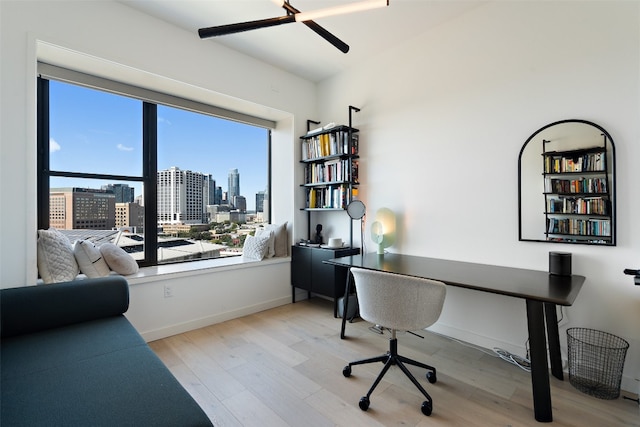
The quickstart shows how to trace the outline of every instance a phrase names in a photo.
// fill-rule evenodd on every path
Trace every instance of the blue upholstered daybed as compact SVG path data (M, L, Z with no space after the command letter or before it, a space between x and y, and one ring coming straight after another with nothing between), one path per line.
M3 427L22 426L212 426L209 418L153 352L123 314L129 308L128 282L119 275L101 278L0 290L1 339L0 348L0 423Z

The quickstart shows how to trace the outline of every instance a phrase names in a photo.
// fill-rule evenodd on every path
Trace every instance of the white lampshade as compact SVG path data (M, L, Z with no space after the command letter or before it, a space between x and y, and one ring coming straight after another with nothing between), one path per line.
M396 221L395 214L389 208L380 208L376 213L375 221L371 224L371 235L372 239L377 246L377 253L381 255L384 253L384 249L393 245L396 237Z

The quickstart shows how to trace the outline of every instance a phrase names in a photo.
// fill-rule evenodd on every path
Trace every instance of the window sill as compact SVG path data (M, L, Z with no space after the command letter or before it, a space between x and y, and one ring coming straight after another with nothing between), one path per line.
M141 267L138 273L131 275L125 277L130 285L145 283L179 277L184 277L207 274L215 272L259 267L274 264L287 263L291 261L291 257L276 257L262 260L262 261L244 261L241 256L234 257L205 260L162 265L146 267Z

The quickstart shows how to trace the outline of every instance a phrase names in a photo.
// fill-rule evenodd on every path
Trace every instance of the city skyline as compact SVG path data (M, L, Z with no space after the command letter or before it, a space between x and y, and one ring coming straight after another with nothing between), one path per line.
M50 157L52 170L141 176L142 154L142 101L59 82L51 81ZM267 188L268 129L261 128L158 104L158 171L174 167L212 175L217 185L225 191L229 171L237 169L241 176L242 195L247 199L249 210L255 210L255 195ZM51 177L51 187L84 187L99 188L103 185L119 183L111 181ZM142 186L140 182L122 181L134 187L136 197L141 194Z

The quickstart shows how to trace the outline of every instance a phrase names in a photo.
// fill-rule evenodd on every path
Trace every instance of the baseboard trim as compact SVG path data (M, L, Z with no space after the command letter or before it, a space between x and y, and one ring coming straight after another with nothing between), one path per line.
M497 347L505 350L513 354L521 355L523 358L526 354L526 348L522 345L517 345L509 342L503 341L493 338L446 325L440 324L438 323L428 328L428 330L445 336L451 339L457 340L492 351L493 348Z
M154 341L208 326L259 312L291 303L291 297L283 297L272 300L263 302L250 306L243 307L225 312L204 317L152 330L140 332L146 342Z

